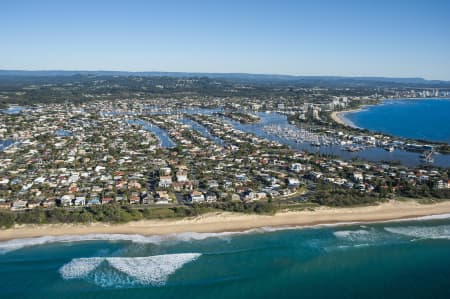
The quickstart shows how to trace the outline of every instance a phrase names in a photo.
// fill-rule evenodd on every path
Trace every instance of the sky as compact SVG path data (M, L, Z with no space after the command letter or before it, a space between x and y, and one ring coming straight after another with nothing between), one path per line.
M309 75L420 77L431 79L450 80L450 0L221 0L88 0L0 0L0 69L47 70L102 70L246 73Z

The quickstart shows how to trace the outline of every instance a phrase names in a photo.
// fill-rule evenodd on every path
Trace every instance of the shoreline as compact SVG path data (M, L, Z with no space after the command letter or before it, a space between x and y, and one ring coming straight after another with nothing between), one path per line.
M359 112L365 110L367 107L381 105L386 101L392 100L397 101L423 100L450 100L450 98L446 97L431 97L427 98L419 97L417 98L384 98L380 99L380 103L374 104L366 104L354 109L345 110L339 111L333 111L330 115L333 121L334 121L339 124L353 128L358 129L365 129L355 125L352 121L345 117L345 114L350 113Z
M22 225L7 229L0 230L0 241L51 236L107 234L142 235L147 236L186 233L210 233L233 232L242 232L257 228L272 227L276 228L291 227L301 228L322 225L344 225L354 223L371 223L409 219L426 216L433 216L445 214L450 214L450 201L431 204L421 204L410 201L392 201L375 206L370 206L346 208L339 208L321 207L311 211L288 211L280 212L272 216L224 212L210 213L195 217L172 220L144 220L120 224L99 223L85 224L54 224L32 225Z
M333 111L330 115L331 119L335 122L344 126L345 126L356 129L364 130L364 128L362 128L353 123L350 119L348 119L345 115L349 113L354 113L359 112L364 110L368 107L375 106L381 104L366 104L368 105L363 105L357 108L353 109L346 110L340 111Z
M350 113L361 111L363 109L352 109L354 110L335 111L333 111L330 115L333 121L341 125L353 128L358 128L357 126L353 124L350 120L345 117L345 114Z

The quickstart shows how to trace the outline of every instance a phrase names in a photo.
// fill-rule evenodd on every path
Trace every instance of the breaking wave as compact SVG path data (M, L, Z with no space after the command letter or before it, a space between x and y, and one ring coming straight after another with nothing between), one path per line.
M351 247L355 247L368 246L372 243L377 242L379 238L374 231L371 231L363 229L359 229L357 230L350 230L336 231L333 233L335 237L344 243L346 245L339 245L336 247L342 249Z
M360 230L350 230L338 231L334 232L334 235L338 238L342 239L346 239L354 241L355 240L368 239L368 238L371 233L370 231L362 229L358 229Z
M60 273L64 279L72 279L81 278L88 274L100 265L106 258L83 258L73 259L72 261L60 268Z
M237 232L205 233L199 233L191 232L162 235L157 235L147 236L136 234L97 234L75 235L49 236L38 237L32 238L16 239L0 242L0 254L2 254L27 247L42 245L52 243L64 243L94 241L126 241L139 244L160 244L164 242L181 242L198 241L210 238L217 238L226 240L230 240L232 236L256 233L275 232L280 231L301 229L314 228L338 227L361 224L361 222L338 222L340 223L321 224L306 226L287 226L273 227L269 226L251 229L245 231ZM337 238L344 239L352 239L359 240L369 237L368 231L361 229L362 230L344 231L338 231L334 233ZM441 215L434 215L403 219L380 221L381 223L416 221L441 220L450 218L450 214L443 214ZM361 225L360 228L366 228Z
M174 273L184 265L195 260L202 255L199 253L182 253L178 254L172 254L143 257L104 257L82 258L77 258L62 266L59 271L63 279L83 279L102 287L123 287L140 285L145 286L160 286L166 283L170 275Z
M401 243L405 242L405 237L409 237L410 240L433 239L439 239L450 240L450 225L417 226L412 225L410 226L384 227L383 230L374 228L367 230L368 229L348 230L338 231L334 232L335 237L342 241L346 247L366 246L376 244L397 243Z
M246 232L202 233L191 232L193 233L185 233L162 235L147 236L135 234L97 234L75 235L51 236L47 236L32 238L16 239L0 242L0 253L4 253L28 247L42 245L52 243L67 243L93 241L126 241L139 244L160 244L164 242L185 242L201 240L209 238L216 238L227 239L233 235L242 234Z
M418 239L450 239L450 225L440 225L436 226L416 226L394 227L386 227L385 230L391 233L411 237Z
M394 223L413 222L429 221L434 220L443 220L450 219L450 213L447 213L443 214L435 214L424 216L419 216L415 217L398 219L381 221L373 222L376 223Z
M369 229L366 227L361 227L361 229L353 230L347 230L337 231L333 233L336 238L340 241L336 247L341 249L350 248L355 247L353 248L361 247L382 245L391 244L401 242L400 238L396 238L391 235L387 234L385 231L373 228Z
M246 230L246 231L227 232L211 233L199 233L193 232L166 234L167 235L155 235L147 236L136 234L96 234L74 235L51 236L47 236L31 238L16 239L0 242L0 254L2 254L27 247L37 246L54 243L70 243L96 241L125 241L140 244L153 244L158 245L164 243L175 243L182 242L199 241L211 238L215 238L225 240L230 240L233 236L257 233L273 232L298 229L303 227L292 226L287 227L264 227Z

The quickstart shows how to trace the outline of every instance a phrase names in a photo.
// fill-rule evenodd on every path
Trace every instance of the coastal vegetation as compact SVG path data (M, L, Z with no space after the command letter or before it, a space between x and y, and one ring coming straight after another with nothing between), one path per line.
M235 202L204 204L197 204L186 206L152 207L121 205L115 204L111 205L69 209L63 208L45 209L39 208L23 211L0 211L0 228L5 229L16 225L33 224L39 225L44 224L56 224L60 223L85 224L100 222L115 224L144 220L177 219L194 217L213 212L229 212L260 215L273 215L277 212L300 211L313 211L320 206L337 207L356 207L376 205L387 201L389 199L369 196L354 192L346 192L342 190L321 190L310 201L297 203L269 202L259 202L249 203ZM397 197L398 202L411 201L423 204L432 204L448 200L448 194L436 194L441 197L426 196L422 197L418 194L414 194L414 197Z
M386 197L380 197L372 195L368 195L357 191L351 191L340 189L337 190L321 190L315 193L312 197L311 201L320 205L339 207L357 206L358 205L374 204L388 200Z
M90 207L73 209L60 208L48 209L39 208L23 211L0 211L0 228L9 228L16 224L46 224L69 223L90 223L94 222L123 223L140 220L169 219L198 216L207 213L217 211L224 211L245 213L252 214L273 214L276 210L276 206L268 202L243 203L241 202L229 202L204 205L195 204L188 206L154 207L135 207L119 205L94 206Z

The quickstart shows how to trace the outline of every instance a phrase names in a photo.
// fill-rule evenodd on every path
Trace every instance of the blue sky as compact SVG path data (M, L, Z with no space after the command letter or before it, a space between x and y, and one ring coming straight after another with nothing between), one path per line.
M272 73L276 74L421 77L450 80L450 1L446 0L372 0L282 0L236 1L166 0L156 1L124 0L120 1L84 0L0 0L0 69L38 69L159 71Z

